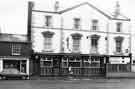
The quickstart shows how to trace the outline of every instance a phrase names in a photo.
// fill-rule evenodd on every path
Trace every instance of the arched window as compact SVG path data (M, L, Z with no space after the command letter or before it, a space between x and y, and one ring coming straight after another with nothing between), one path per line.
M95 34L91 36L91 52L93 53L97 53L98 49L98 41L100 37L101 36Z
M116 37L115 36L116 48L116 52L121 53L122 49L122 43L124 38L120 36Z
M54 32L46 31L44 32L42 32L42 33L44 37L44 51L48 51L52 49L52 38L54 34Z
M77 33L73 34L71 34L73 40L73 44L72 48L73 46L72 51L75 52L80 52L80 40L82 36L81 34Z

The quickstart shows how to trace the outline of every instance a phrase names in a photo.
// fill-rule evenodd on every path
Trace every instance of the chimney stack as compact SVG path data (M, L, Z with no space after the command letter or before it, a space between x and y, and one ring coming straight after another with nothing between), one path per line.
M118 0L116 3L114 14L114 17L118 17L116 16L120 15L120 5Z
M31 42L31 26L32 22L31 24L32 20L32 10L34 6L34 2L30 1L28 3L28 21L27 25L28 23L27 28L27 33L28 41Z
M59 3L60 2L56 1L54 7L54 11L57 12L58 12L59 7Z

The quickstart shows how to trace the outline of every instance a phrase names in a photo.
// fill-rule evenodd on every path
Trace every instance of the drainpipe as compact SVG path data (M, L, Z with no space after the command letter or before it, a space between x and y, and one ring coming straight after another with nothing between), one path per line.
M34 6L34 2L29 1L28 4L28 20L27 25L28 23L27 28L27 33L28 41L31 42L31 31L32 19L32 10Z
M63 17L61 15L61 25L60 29L61 27L60 34L60 52L63 53L64 51L64 39L63 26Z

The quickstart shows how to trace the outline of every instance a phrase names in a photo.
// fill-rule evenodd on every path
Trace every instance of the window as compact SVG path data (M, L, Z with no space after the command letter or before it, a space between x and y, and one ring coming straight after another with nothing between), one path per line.
M117 53L121 53L122 49L122 47L123 37L119 36L117 37L115 37L116 45L116 51Z
M46 22L47 23L45 23L47 27L51 26L51 22L52 16L45 16Z
M98 40L94 38L93 39L92 37L91 42L92 47L97 48L98 43L97 42Z
M62 59L62 67L64 68L68 67L68 58L64 57Z
M51 57L44 57L46 58L41 58L40 65L42 67L52 67L53 65L53 61Z
M79 52L80 50L80 39L73 39L73 52Z
M121 32L122 23L118 22L116 25L116 28L117 32Z
M98 49L98 41L100 36L98 35L92 35L91 38L91 52L93 53L97 53Z
M44 40L44 49L46 50L50 50L52 46L52 38L50 37L45 37Z
M122 41L118 41L117 39L116 44L116 52L120 53L122 48Z
M73 33L75 34L71 34L73 40L72 51L75 52L80 52L80 42L82 35L79 33Z
M70 58L69 59L69 66L74 67L81 67L81 59L76 57L72 57Z
M44 47L43 51L53 51L51 50L52 48L52 40L54 33L55 32L45 31L46 32L42 32L42 33L44 37L44 45L43 43Z
M97 30L98 28L98 20L92 20L92 30Z
M12 55L20 55L21 53L21 45L17 44L13 44L11 45L12 51Z
M74 27L75 29L79 29L80 27L80 18L75 18L74 21Z

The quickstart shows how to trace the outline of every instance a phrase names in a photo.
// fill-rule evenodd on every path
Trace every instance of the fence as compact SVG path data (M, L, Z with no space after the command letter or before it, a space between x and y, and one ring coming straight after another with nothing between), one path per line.
M105 72L105 68L103 67L98 67L84 68L78 68L80 67L76 68L78 67L70 69L72 70L72 74L69 73L68 68L60 68L46 67L41 67L40 70L40 75L43 76L70 76L68 75L75 76L83 76L81 77L86 76L84 77L93 76L104 76Z

